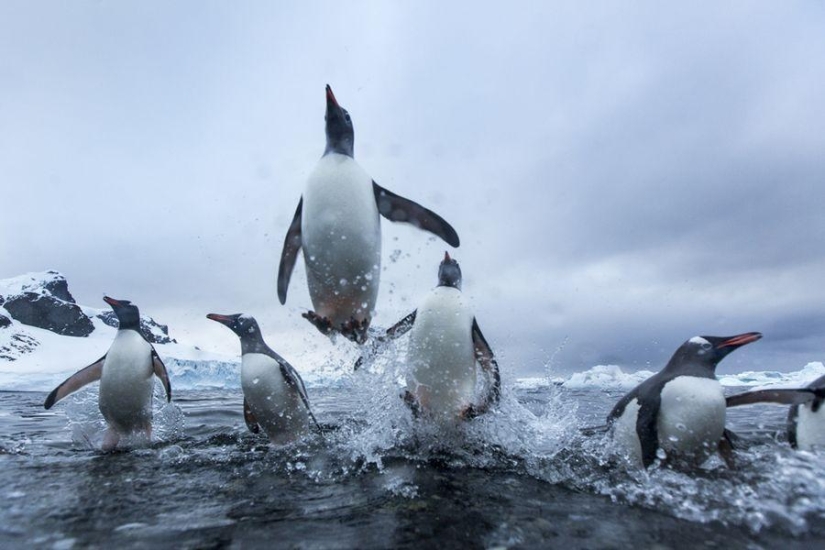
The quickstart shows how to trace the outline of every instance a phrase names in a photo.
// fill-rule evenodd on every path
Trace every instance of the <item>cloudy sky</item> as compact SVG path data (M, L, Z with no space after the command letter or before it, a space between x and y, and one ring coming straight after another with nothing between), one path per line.
M825 6L818 2L690 2L663 10L659 2L583 3L540 2L511 4L474 2L308 3L285 8L278 2L74 2L37 4L22 1L0 3L0 171L3 213L0 217L0 278L47 269L64 272L79 303L103 307L102 294L134 300L144 312L169 325L178 340L237 354L237 342L228 330L204 318L205 313L246 311L258 317L271 345L299 366L321 353L334 357L337 349L299 316L310 304L302 265L294 273L286 307L277 302L275 278L283 239L306 179L323 150L324 84L330 84L356 124L355 157L379 184L436 210L457 228L463 244L456 252L481 326L500 358L506 377L581 370L603 362L657 370L681 342L695 334L722 335L758 330L766 337L725 360L719 372L761 369L793 370L825 356ZM418 231L384 221L384 269L375 326L387 326L411 310L433 284L445 245Z

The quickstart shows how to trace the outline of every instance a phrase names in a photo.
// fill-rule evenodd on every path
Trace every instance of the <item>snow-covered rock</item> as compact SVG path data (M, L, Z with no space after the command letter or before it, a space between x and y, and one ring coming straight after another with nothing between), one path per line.
M66 278L57 271L50 271L29 273L12 278L0 280L0 304L14 321L23 325L40 328L63 336L87 337L96 329L92 318L97 318L110 327L117 327L117 319L112 311L80 306L75 301L69 290ZM29 336L34 341L27 341L25 333L18 328L14 336L7 336L0 341L0 360L15 360L22 354L29 352L37 346L37 339ZM141 315L141 332L149 342L163 344L176 342L168 336L168 326L157 323L150 317ZM12 323L8 322L5 327L10 327ZM0 319L0 328L4 323Z

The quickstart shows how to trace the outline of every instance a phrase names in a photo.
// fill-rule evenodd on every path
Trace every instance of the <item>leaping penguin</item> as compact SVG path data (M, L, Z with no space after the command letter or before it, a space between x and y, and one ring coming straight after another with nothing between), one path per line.
M153 346L140 334L140 316L138 308L129 301L104 297L104 301L111 306L119 321L119 329L111 346L105 355L90 365L71 376L52 391L45 401L44 408L49 409L57 402L71 393L92 382L100 380L99 408L108 426L102 446L104 452L116 448L121 436L140 431L151 437L153 374L160 378L166 392L167 402L171 401L171 386L166 368Z
M732 407L757 403L770 403L791 405L789 412L787 424L787 433L789 442L793 448L806 451L811 451L817 448L825 449L825 407L821 407L825 399L825 375L811 382L806 388L792 389L773 389L753 391L731 396L726 399L727 406Z
M363 169L353 158L354 134L352 121L348 112L338 104L331 88L326 85L326 148L314 171L310 175L285 238L278 272L278 295L281 305L285 303L289 284L299 250L303 250L309 291L314 310L302 315L324 334L341 333L353 341L363 343L375 307L381 269L381 235L379 214L393 222L406 222L436 235L455 248L460 242L456 231L440 216L416 203L382 188Z
M382 339L395 339L411 330L408 358L407 388L403 397L415 416L441 420L470 419L487 411L500 399L500 374L496 359L461 291L462 275L459 264L446 253L439 267L438 284L428 295L418 309L409 314L386 332ZM475 403L476 369L477 361L487 377L487 392L480 403Z
M285 444L296 440L308 433L313 424L320 429L311 411L307 394L303 381L295 369L264 342L259 326L253 317L242 314L224 315L211 313L206 317L228 327L240 337L242 359L241 370L241 380L244 397L244 419L250 431L257 434L262 427L272 443Z
M730 463L732 449L725 428L725 399L722 387L715 377L716 366L723 358L736 349L761 338L761 333L752 332L729 337L696 336L680 346L663 370L646 380L622 398L606 419L614 439L631 461L647 467L654 463L661 448L669 461L684 461L698 465L719 447L726 462Z

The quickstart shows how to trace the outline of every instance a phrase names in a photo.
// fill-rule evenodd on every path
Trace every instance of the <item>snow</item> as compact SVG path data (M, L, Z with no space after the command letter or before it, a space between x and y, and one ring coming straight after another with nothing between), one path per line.
M94 362L105 354L114 339L117 329L108 326L95 316L91 318L96 329L87 337L62 336L44 329L23 325L14 321L11 326L0 330L0 348L8 345L13 334L24 334L40 343L31 353L20 354L15 361L0 360L0 390L29 391L49 391L73 373ZM180 344L154 344L155 348L166 365L173 383L173 389L184 389L218 385L222 387L231 383L233 372L236 378L239 371L239 358L203 351L193 347Z
M573 374L562 383L563 387L571 389L595 388L616 389L632 389L655 373L645 370L626 373L618 365L597 365L586 371Z
M64 278L59 272L52 270L42 272L32 272L23 274L15 277L4 279L0 279L0 295L7 298L19 295L28 292L32 292L40 294L49 294L44 285L55 280L63 280Z

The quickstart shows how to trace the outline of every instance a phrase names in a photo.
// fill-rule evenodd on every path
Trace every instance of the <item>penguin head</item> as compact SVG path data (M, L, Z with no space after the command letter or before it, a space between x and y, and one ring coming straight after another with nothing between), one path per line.
M260 338L260 329L254 317L240 313L236 314L226 315L211 313L206 316L207 318L218 322L228 327L239 336L242 340L251 337L256 339Z
M450 257L448 252L445 251L445 255L440 265L438 274L439 280L438 286L446 286L461 289L462 277L461 270L458 262Z
M338 103L332 91L331 87L327 84L326 89L326 112L325 119L326 123L325 127L327 144L324 154L333 153L343 154L352 157L354 156L354 130L351 118L348 112L342 107Z
M689 362L693 364L700 364L708 367L713 372L720 361L729 354L740 347L758 340L763 336L758 332L749 332L737 335L724 337L712 336L696 336L685 342L677 351L671 360L671 364L675 361L679 363Z
M140 316L138 307L134 305L128 300L119 300L106 296L102 299L111 306L119 322L119 329L133 329L138 330L140 325Z

